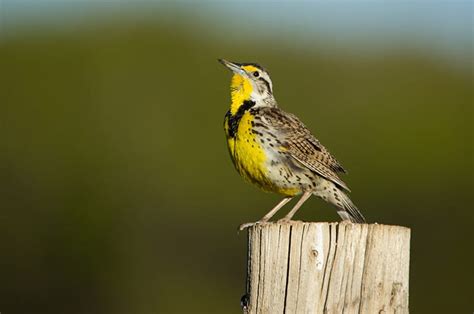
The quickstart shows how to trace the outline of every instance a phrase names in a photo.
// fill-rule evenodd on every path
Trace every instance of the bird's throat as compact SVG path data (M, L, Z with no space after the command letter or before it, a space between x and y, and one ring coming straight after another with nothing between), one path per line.
M231 85L231 97L232 101L230 109L231 114L234 115L238 112L240 107L245 103L243 102L250 100L251 94L253 89L249 79L238 74L234 74L232 78Z

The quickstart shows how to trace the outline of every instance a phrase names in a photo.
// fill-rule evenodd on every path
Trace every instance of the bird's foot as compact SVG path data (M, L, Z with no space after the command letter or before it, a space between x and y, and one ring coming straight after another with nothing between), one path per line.
M253 226L260 223L259 221L255 222L250 222L241 224L238 229L240 230L238 231L241 231L245 229Z
M283 224L287 223L291 221L291 219L285 217L283 218L282 218L276 221L278 223Z
M268 222L267 220L260 220L255 222L244 223L239 226L239 231L241 231L250 227L256 226L254 225L264 224Z

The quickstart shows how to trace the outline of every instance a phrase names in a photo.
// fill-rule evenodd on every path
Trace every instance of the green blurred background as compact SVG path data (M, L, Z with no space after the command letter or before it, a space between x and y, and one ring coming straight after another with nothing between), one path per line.
M221 126L230 101L229 90L230 73L216 59L261 63L272 75L276 97L282 108L298 115L350 172L344 179L353 190L351 196L370 222L405 225L412 228L410 307L413 313L469 313L473 311L473 128L472 1L272 3L230 2L191 3L78 1L17 1L1 1L0 82L0 189L2 197L0 216L0 313L240 313L239 300L245 289L246 233L236 233L238 224L258 219L280 199L244 183L230 162ZM333 207L312 198L295 217L309 221L339 221Z

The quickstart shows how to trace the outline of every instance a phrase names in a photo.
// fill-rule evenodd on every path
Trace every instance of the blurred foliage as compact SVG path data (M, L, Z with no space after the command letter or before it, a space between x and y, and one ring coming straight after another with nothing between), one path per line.
M280 197L266 194L244 183L232 167L225 145L222 122L230 100L228 87L231 74L215 61L219 58L260 63L271 71L277 100L284 109L298 115L350 172L344 179L353 190L352 198L371 222L406 225L412 228L410 309L415 313L458 313L472 311L472 225L473 157L472 153L473 81L472 70L451 67L405 46L390 54L369 57L338 51L321 53L317 45L305 50L282 41L219 39L199 30L198 25L172 27L163 23L115 23L62 32L35 31L0 42L1 125L0 186L3 195L0 216L0 312L14 313L240 313L239 300L245 289L246 235L235 230L240 223L259 219ZM314 221L338 221L334 208L314 198L305 205L295 218Z

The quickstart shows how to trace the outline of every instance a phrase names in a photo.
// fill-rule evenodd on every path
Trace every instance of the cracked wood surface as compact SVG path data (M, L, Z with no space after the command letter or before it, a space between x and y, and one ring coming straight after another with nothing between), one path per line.
M408 313L409 269L410 229L404 227L374 224L328 223L311 223L292 221L288 223L266 223L249 228L248 241L247 292L249 303L246 313Z

